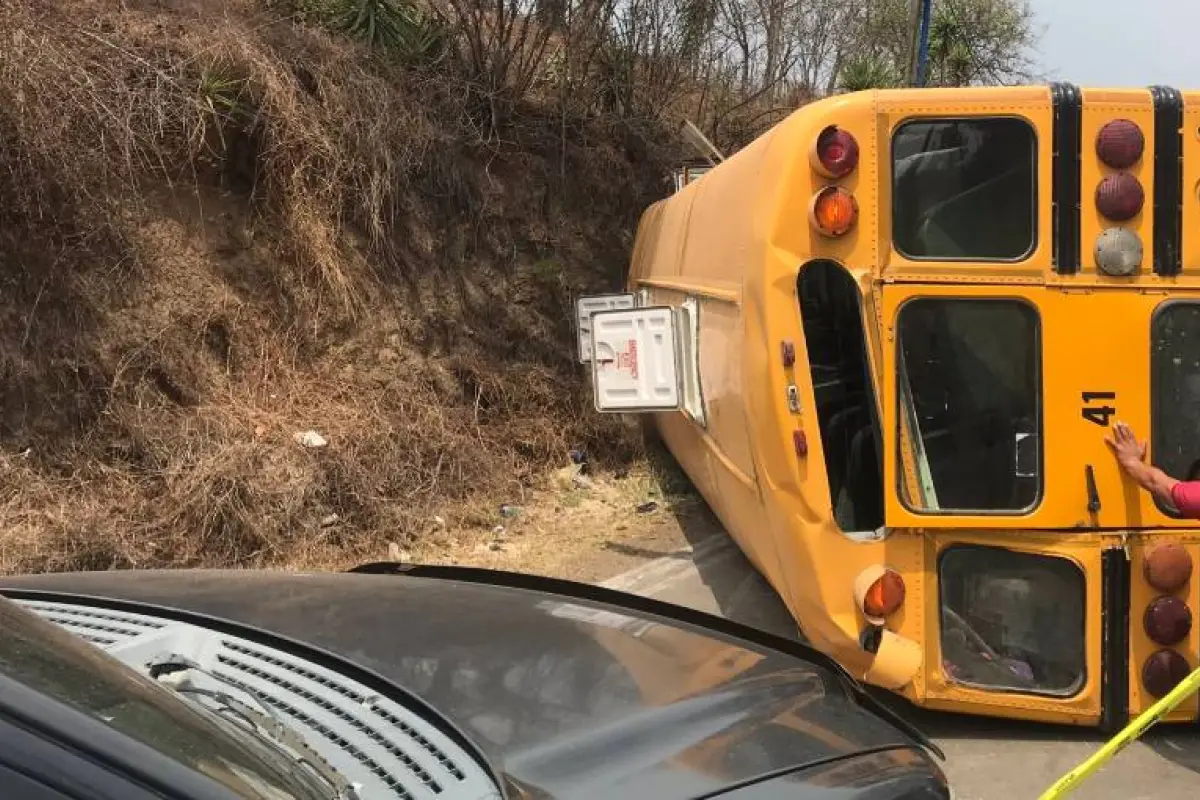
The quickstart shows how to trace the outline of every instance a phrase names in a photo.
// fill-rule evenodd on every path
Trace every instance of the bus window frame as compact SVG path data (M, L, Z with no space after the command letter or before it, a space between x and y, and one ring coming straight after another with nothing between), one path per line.
M902 118L895 124L889 134L888 151L888 188L889 194L888 227L889 247L905 261L915 264L953 263L1022 264L1033 258L1041 243L1041 228L1039 224L1041 196L1040 190L1041 143L1037 126L1029 117L1019 114L961 114L963 115L940 116L913 115ZM1017 120L1024 124L1032 137L1031 187L1032 191L1030 208L1032 237L1029 246L1021 255L1011 258L995 258L972 256L955 257L945 256L918 256L907 253L898 243L896 237L897 180L895 151L897 136L907 125L921 123L957 123L989 121L993 120Z
M906 297L895 307L894 316L893 368L895 421L889 433L895 446L891 459L895 472L894 491L904 510L913 516L946 518L963 517L978 517L1022 519L1034 516L1043 505L1046 494L1045 423L1044 404L1045 392L1043 320L1040 306L1030 298L1018 295L964 295L940 294L914 294ZM1031 504L1022 509L921 509L912 505L904 487L906 476L901 445L901 425L910 415L905 407L902 383L908 382L902 348L900 321L905 308L914 301L931 301L947 302L1004 302L1020 304L1032 309L1036 323L1033 339L1036 368L1035 403L1038 440L1038 476L1037 491ZM923 450L924 442L918 434L919 448ZM913 477L919 482L921 475ZM914 438L910 430L909 437Z
M1088 618L1092 603L1088 578L1088 567L1078 559L1067 553L1038 549L1025 546L1011 546L995 544L982 544L966 541L949 542L935 554L934 574L936 579L937 620L936 651L941 675L948 685L960 689L992 696L1011 696L1065 700L1077 699L1087 690L1091 672L1089 666L1091 639L1088 635ZM1069 564L1077 574L1083 590L1080 640L1082 644L1082 655L1081 672L1075 683L1068 689L1046 690L992 686L971 681L960 680L948 674L944 666L945 604L942 576L944 559L950 554L959 551L983 551L1002 550L1017 556L1028 556L1057 559Z
M876 344L872 340L872 328L867 321L875 314L868 304L870 292L864 292L858 277L844 263L828 258L812 258L801 263L797 270L795 284L795 306L803 334L806 368L805 380L817 422L822 451L822 475L825 481L825 491L829 508L829 517L837 531L850 540L875 539L878 531L886 527L887 505L885 417L883 413L884 391L876 377L880 374ZM818 266L824 266L843 274L854 293L855 306L858 316L858 331L862 337L864 364L864 389L871 395L866 404L870 425L873 429L879 469L880 494L879 498L881 518L876 529L856 530L845 528L837 517L832 477L829 472L828 452L829 444L820 432L825 426L817 407L815 390L816 382L811 372L813 364L807 329L808 319L803 310L805 297L802 290L805 273Z
M1159 418L1157 402L1160 370L1159 369L1160 360L1155 357L1155 327L1161 315L1172 307L1182 305L1200 307L1200 297L1168 298L1157 304L1150 315L1148 336L1149 348L1149 385L1148 390L1149 412L1147 444L1148 448L1148 460L1151 465L1165 471L1164 467L1155 460L1155 440ZM1184 521L1188 520L1178 510L1163 503L1157 495L1152 495L1155 505L1160 513L1174 521ZM1187 476L1173 476L1180 480L1186 480Z

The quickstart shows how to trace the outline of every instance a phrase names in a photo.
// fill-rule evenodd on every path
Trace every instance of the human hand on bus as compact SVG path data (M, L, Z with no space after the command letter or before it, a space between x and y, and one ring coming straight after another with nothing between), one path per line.
M1113 436L1106 438L1106 442L1113 451L1120 465L1126 467L1144 462L1147 450L1147 443L1139 441L1129 425L1119 420L1113 427Z

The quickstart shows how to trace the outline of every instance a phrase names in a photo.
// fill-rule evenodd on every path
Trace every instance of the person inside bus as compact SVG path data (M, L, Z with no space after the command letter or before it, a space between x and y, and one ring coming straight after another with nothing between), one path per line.
M1193 462L1183 480L1175 479L1160 469L1145 462L1147 444L1139 441L1128 424L1117 421L1112 438L1107 436L1106 441L1113 451L1122 470L1143 489L1149 492L1169 507L1174 508L1184 518L1200 519L1200 459Z

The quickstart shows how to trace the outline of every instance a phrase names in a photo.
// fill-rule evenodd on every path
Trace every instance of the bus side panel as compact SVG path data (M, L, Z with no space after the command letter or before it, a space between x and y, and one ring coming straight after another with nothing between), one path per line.
M664 440L700 488L709 505L744 552L769 579L778 579L778 564L774 544L765 525L748 427L742 359L744 340L740 290L747 272L763 269L752 243L761 234L757 198L762 180L762 155L766 142L752 144L665 202L662 232L648 269L639 272L639 282L650 288L655 301L677 305L689 296L699 301L699 361L706 425L702 427L682 414L662 414L658 417ZM669 253L680 253L677 269L671 272ZM682 228L671 221L683 219L682 207L688 208ZM681 245L669 241L682 236Z
M697 194L693 188L699 184L692 184L663 204L663 209L657 221L658 231L652 242L653 249L647 248L647 256L650 260L647 277L670 280L677 279L680 274L683 261L686 257L687 231L693 202Z
M653 204L641 216L634 245L627 287L629 291L648 290L648 304L678 306L688 295L678 288L679 257L683 254L687 216L696 193L693 187L672 197ZM715 507L718 497L710 466L710 441L703 433L700 427L680 410L647 415L666 447L696 489L709 505Z
M715 510L734 539L755 564L773 583L778 580L779 565L773 539L765 535L764 516L757 481L745 404L742 350L744 341L740 306L715 301L704 301L701 312L701 372L709 434L717 446L713 448L711 467L718 494Z
M753 532L766 530L763 512L754 475L753 457L741 389L742 383L741 359L736 355L742 339L740 310L737 305L692 294L700 300L699 350L701 366L701 386L705 403L706 425L702 426L679 410L655 414L656 425L663 441L730 535L756 567L770 580L777 579L778 563L770 537L755 537ZM677 306L689 295L677 290L650 288L651 303Z
M627 284L627 291L636 291L639 279L646 276L651 270L662 229L662 220L664 212L664 202L660 201L648 207L641 216L634 242Z
M714 442L704 431L702 427L682 411L674 410L652 414L658 433L666 447L709 506L717 513L719 496L712 468ZM649 304L677 306L686 298L686 294L678 290L649 286ZM700 336L701 342L705 340L704 328L706 316L702 311L700 318L701 329ZM648 272L645 277L653 277L653 272Z

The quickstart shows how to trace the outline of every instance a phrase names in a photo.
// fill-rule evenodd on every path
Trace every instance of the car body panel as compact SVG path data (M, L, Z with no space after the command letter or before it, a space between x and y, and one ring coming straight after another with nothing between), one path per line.
M672 619L568 596L475 582L392 575L191 570L100 572L0 578L0 592L10 595L46 592L77 602L113 601L144 604L215 617L301 641L346 658L422 697L468 734L515 786L527 787L530 796L609 797L622 788L663 799L703 796L804 768L834 763L863 753L900 752L914 759L938 783L941 773L905 732L858 706L831 668Z

